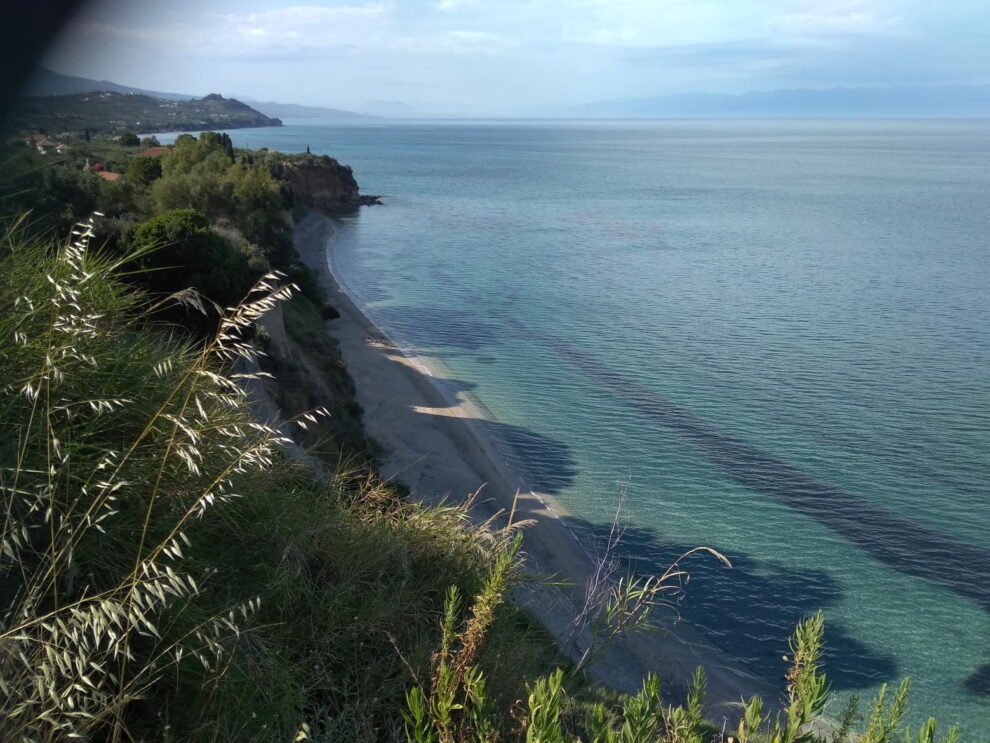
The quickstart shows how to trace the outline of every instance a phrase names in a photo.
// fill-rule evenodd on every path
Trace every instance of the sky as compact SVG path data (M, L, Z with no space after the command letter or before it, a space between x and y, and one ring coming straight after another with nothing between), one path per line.
M371 111L378 101L400 101L414 112L477 115L537 114L592 101L691 92L735 93L790 88L990 83L990 11L986 0L357 0L282 2L276 0L196 1L95 0L75 18L49 54L46 64L56 71L155 90L200 95L216 91L228 96Z

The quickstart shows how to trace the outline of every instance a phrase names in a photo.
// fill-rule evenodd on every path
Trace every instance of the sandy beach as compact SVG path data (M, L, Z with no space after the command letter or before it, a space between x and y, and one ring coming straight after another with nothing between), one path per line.
M318 272L340 317L328 324L354 380L367 432L386 450L380 461L382 475L405 483L417 500L432 501L445 497L458 500L481 489L475 508L479 521L515 506L515 519L534 522L525 530L524 548L528 572L568 584L562 588L533 583L518 587L513 595L543 623L570 657L580 657L588 637L573 634L572 622L583 599L585 585L595 569L595 560L557 515L561 508L543 495L528 491L519 477L505 464L481 430L484 414L467 400L445 393L434 380L441 375L434 361L401 351L364 314L332 274L332 220L314 211L296 225L295 246L304 261ZM704 665L708 676L708 703L712 719L733 718L737 708L725 705L759 692L769 704L782 693L750 674L684 623L614 643L589 672L595 680L622 691L636 690L647 670L659 673L668 696L675 699L682 695L697 664Z

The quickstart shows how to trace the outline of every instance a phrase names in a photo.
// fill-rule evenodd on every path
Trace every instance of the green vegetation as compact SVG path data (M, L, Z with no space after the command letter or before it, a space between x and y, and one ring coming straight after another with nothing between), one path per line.
M65 132L114 134L133 137L133 133L193 130L216 128L230 129L263 126L281 126L281 121L266 116L240 101L212 94L201 99L186 101L167 100L141 94L96 91L96 92L25 98L19 105L11 121L11 128L29 133L40 131L53 135Z
M172 150L156 158L140 158L134 146L99 139L59 160L17 147L6 156L3 208L10 216L0 247L0 425L0 493L5 507L0 549L0 740L326 741L684 743L724 743L723 733L706 721L705 676L700 668L682 704L665 702L657 676L647 677L638 693L625 696L593 685L585 674L603 644L641 630L677 571L616 581L589 610L593 635L588 655L573 665L559 656L546 633L505 596L522 574L519 525L471 524L468 504L428 507L410 502L375 473L350 379L324 324L333 313L314 278L298 261L291 244L289 214L297 204L282 174L290 155L237 150L223 134L180 137ZM936 743L934 719L917 731L902 730L909 685L878 695L861 720L854 704L843 710L835 731L822 721L832 695L822 665L823 614L802 620L791 639L782 700L742 701L733 737L743 743L813 743L820 740ZM275 392L293 438L258 415L255 391L266 386L265 371L277 377ZM96 206L107 211L77 226L71 243L55 238L66 220ZM98 156L128 175L119 182L103 181L84 163ZM285 340L273 338L262 321L278 315L284 320ZM301 441L316 457L291 458L285 452Z
M326 301L307 268L299 262L291 246L291 190L273 175L295 156L235 150L228 135L205 131L199 138L183 136L164 154L148 157L137 146L104 139L75 143L65 156L42 155L27 147L10 146L4 155L5 210L9 213L33 212L28 224L36 234L65 234L75 222L98 210L104 217L96 226L97 239L119 254L140 250L144 272L137 278L148 290L172 292L191 287L218 304L226 305L243 295L244 286L274 267L285 271L318 307ZM110 183L97 177L95 168L124 174L124 178ZM157 239L160 250L149 251ZM199 218L188 213L189 209L201 213Z
M132 159L128 164L126 170L126 177L128 181L141 188L147 187L154 181L161 177L162 173L161 161L161 157L138 157Z
M127 242L142 255L142 261L153 264L148 268L157 268L153 275L156 285L180 289L184 283L195 287L202 295L224 306L235 304L245 295L260 271L251 271L248 259L242 252L232 249L222 237L212 229L206 217L193 208L171 210L136 226L128 233Z

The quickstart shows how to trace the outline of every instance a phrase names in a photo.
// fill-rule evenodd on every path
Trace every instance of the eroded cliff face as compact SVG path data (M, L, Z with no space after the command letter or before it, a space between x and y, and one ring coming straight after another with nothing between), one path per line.
M371 197L361 197L357 183L353 176L352 169L327 156L314 156L301 160L289 161L284 164L281 177L288 185L292 192L294 202L319 209L330 210L367 203Z

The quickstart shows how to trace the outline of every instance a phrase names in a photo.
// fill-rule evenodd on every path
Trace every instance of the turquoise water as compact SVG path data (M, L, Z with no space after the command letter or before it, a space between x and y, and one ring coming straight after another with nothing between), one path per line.
M422 123L352 127L297 126L232 132L235 144L329 153L352 166L364 192L386 194L385 204L340 219L335 246L336 269L373 318L404 345L440 358L453 379L448 386L483 401L500 423L490 427L499 447L535 488L550 492L572 515L571 524L589 540L598 540L620 493L631 525L624 548L643 565L665 564L692 545L711 545L728 555L736 567L723 570L704 558L688 561L693 577L680 609L684 618L751 669L777 682L787 635L798 618L822 606L828 620L828 670L838 692L870 694L884 681L913 677L912 721L931 713L981 735L990 723L990 426L990 122L795 122L671 121L624 123Z

